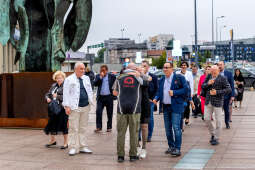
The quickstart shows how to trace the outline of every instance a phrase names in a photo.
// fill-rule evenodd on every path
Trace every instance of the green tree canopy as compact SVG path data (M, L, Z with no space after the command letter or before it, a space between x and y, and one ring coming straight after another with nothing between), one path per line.
M97 53L97 57L95 59L95 63L103 63L104 61L104 53L106 50L106 48L104 48L100 49Z

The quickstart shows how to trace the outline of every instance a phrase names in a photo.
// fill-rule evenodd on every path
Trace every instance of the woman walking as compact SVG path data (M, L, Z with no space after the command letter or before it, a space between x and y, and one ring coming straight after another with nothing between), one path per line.
M205 71L204 73L200 78L198 86L197 96L201 98L201 104L202 118L204 121L204 111L205 101L205 97L204 95L206 94L201 94L202 92L202 85L204 82L207 76L211 73L210 68L211 70L211 66L207 66L205 67Z
M62 105L63 97L63 86L64 80L66 76L62 71L58 71L53 74L53 80L56 81L51 87L49 91L45 96L47 103L49 104L55 100L61 108L59 113L56 113L48 109L48 114L49 118L48 123L44 130L45 134L49 135L50 133L50 142L44 146L49 147L56 145L57 144L56 140L55 135L62 134L63 134L64 138L64 145L60 147L62 148L60 149L64 149L68 148L67 137L68 133L68 129L67 125L68 121L68 115L66 115L65 111Z
M239 107L241 108L241 106L243 98L244 88L245 82L244 77L243 77L241 72L240 69L235 69L235 72L234 79L237 91L237 95L236 95L234 103L235 103L235 108L237 108L237 101L241 102L240 103Z

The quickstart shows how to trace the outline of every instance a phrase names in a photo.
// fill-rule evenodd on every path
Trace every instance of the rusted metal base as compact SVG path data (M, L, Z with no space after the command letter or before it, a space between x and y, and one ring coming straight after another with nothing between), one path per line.
M47 109L47 104L45 100L45 95L48 91L53 82L52 77L53 73L49 72L40 72L36 73L28 72L23 73L16 73L0 74L0 127L12 127L10 126L19 127L44 127L47 121L48 116Z

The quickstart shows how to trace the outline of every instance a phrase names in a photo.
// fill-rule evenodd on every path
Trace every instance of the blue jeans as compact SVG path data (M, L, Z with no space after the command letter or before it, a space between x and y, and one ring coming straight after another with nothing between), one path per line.
M152 135L154 127L154 115L153 117L154 110L154 103L150 102L151 110L150 121L148 127L148 139L151 139L152 137Z
M166 137L167 137L169 149L170 148L172 147L180 150L181 149L182 139L181 123L182 113L176 113L172 111L172 106L170 105L163 105L164 122L165 126ZM174 135L173 133L174 130Z

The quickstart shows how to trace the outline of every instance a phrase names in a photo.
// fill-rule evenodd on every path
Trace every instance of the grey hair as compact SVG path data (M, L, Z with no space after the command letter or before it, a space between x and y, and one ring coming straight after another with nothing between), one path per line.
M81 62L76 62L74 68L75 69L80 65L85 65Z

